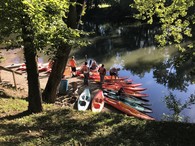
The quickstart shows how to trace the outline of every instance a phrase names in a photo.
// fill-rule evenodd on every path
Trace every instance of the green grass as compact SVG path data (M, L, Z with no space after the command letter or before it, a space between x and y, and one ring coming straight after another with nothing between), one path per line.
M19 98L7 98L0 96L0 146L13 146L17 145L26 146L41 146L39 145L48 146L69 145L73 146L90 145L92 146L97 145L113 146L118 145L123 146L140 146L144 145L161 146L165 145L168 146L181 146L179 145L186 146L194 145L195 141L194 137L195 133L195 125L193 124L166 122L145 121L137 119L120 114L112 113L105 113L94 114L89 110L85 112L79 112L76 110L69 108L61 108L61 107L49 104L43 104L44 112L37 114L25 115L24 112L27 108L28 104L26 100Z

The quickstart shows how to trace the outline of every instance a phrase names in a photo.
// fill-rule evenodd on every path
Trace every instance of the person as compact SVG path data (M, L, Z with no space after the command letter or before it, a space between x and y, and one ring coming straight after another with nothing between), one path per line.
M90 68L91 70L95 70L98 71L96 69L98 66L95 60L94 59Z
M111 79L113 79L113 75L115 80L118 76L118 72L120 69L121 68L116 68L114 67L110 69L110 73Z
M104 68L104 64L102 64L100 68L98 70L100 77L100 82L101 84L104 83L104 78L106 74L106 69Z
M89 71L89 67L86 65L89 63L85 62L84 66L82 67L81 71L84 75L84 85L88 85Z
M74 56L71 56L73 57L69 60L69 64L71 68L72 73L72 77L75 77L76 75L76 61Z

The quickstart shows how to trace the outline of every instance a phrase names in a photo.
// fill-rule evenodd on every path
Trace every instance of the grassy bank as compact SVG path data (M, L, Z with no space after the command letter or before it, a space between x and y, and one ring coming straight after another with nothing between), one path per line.
M176 146L182 145L187 146L195 144L194 134L195 135L195 124L190 124L167 122L160 122L139 120L132 117L129 117L122 114L110 113L93 114L89 109L87 112L79 112L71 108L65 107L60 107L55 105L43 104L44 108L44 113L28 115L25 111L28 105L27 101L23 98L15 97L12 95L8 95L0 91L0 145L11 145L9 146L18 145L29 145L27 146L42 145L46 146L55 145L103 145L107 146L112 145L130 145L134 146L141 145L161 145L171 145Z

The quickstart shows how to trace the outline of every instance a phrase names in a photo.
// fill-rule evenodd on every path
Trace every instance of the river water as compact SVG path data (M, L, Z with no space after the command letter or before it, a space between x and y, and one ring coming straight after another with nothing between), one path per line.
M150 115L159 121L161 120L165 120L165 116L170 117L179 111L177 109L182 107L188 100L191 94L195 95L195 76L189 72L193 69L193 67L190 62L185 63L182 67L174 67L174 61L177 49L172 46L157 49L154 38L154 35L158 32L158 28L153 26L136 24L132 25L127 24L96 24L85 22L83 28L86 31L92 31L95 33L87 37L91 41L91 45L78 49L74 49L71 54L75 56L76 60L81 63L86 55L90 58L94 58L99 64L101 63L105 64L106 69L108 70L112 67L120 68L119 76L127 76L134 81L132 83L142 83L142 87L146 88L148 89L142 92L149 95L148 100L151 105L150 108L154 111L148 115ZM10 52L2 51L6 59L2 64L6 66L8 62L19 63L24 61L22 50L16 49ZM191 123L195 123L195 104L190 104L178 113L181 118L181 121L186 121ZM39 62L47 62L47 57L40 54L39 57ZM169 103L166 97L172 97Z

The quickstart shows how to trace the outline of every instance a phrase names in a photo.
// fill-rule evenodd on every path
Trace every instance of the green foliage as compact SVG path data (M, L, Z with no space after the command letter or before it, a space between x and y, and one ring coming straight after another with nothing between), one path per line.
M185 36L190 37L192 36L191 32L190 23L193 22L194 24L194 14L190 15L187 15L188 13L189 8L195 5L194 1L192 0L184 0L180 1L176 0L171 1L161 0L134 0L135 3L130 6L135 9L139 12L133 16L138 19L145 20L150 24L154 23L154 18L158 18L157 19L161 25L161 33L155 37L159 44L162 46L174 43L175 44L180 44ZM180 50L184 51L186 50L179 45Z
M64 43L73 47L82 46L88 44L84 41L79 39L81 35L85 35L85 33L76 29L72 29L68 27L66 23L65 23L69 9L70 2L67 0L31 0L33 1L25 0L15 0L13 1L7 0L0 2L0 13L5 15L0 16L1 23L0 24L0 32L1 40L8 42L12 46L14 41L19 40L16 44L20 43L22 46L21 34L22 36L21 27L21 23L24 19L24 15L28 16L30 20L29 22L29 26L25 26L34 33L30 35L34 38L34 44L38 50L45 49L44 51L48 54L54 54L54 55L60 44ZM45 48L49 48L47 51Z

